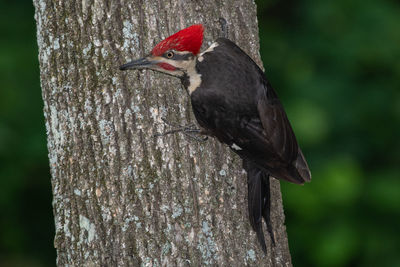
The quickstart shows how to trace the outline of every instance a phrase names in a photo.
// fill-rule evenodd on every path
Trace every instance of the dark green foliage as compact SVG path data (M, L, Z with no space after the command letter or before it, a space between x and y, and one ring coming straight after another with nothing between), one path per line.
M276 89L286 109L313 175L312 182L302 187L282 182L282 187L290 247L294 266L400 266L400 235L399 230L400 212L400 100L400 5L395 1L346 1L272 1L257 1L261 43L261 53L269 80Z
M282 100L313 174L313 181L304 187L282 182L287 228L294 266L400 266L400 192L400 38L400 6L397 1L348 0L328 1L259 1L258 6L262 57L270 80ZM0 185L0 266L54 266L56 254L53 245L54 225L51 207L51 189L46 146L46 139L41 97L33 5L31 1L1 1L0 6Z
M54 266L56 254L53 246L54 232L54 220L52 214L51 199L51 189L44 120L42 109L43 105L39 80L38 52L37 48L33 5L31 1L1 1L0 8L0 31L1 35L0 48L0 206L1 213L0 220L0 266Z

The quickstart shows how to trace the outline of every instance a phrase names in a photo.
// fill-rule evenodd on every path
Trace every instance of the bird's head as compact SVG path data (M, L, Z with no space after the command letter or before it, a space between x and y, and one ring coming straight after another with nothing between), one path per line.
M182 77L188 70L194 66L197 54L199 53L203 38L203 32L204 28L200 23L186 28L170 36L157 44L147 56L130 62L120 66L120 70L137 69L149 69L161 72L178 77Z

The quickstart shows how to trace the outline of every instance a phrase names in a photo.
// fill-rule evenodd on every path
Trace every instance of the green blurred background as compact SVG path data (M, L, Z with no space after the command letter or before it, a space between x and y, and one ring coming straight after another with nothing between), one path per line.
M286 109L313 174L313 182L302 187L282 182L288 235L294 266L400 266L400 117L400 5L398 1L347 0L325 1L298 1L258 0L261 52L268 78L276 89ZM0 0L0 209L0 266L54 266L56 257L53 245L54 226L51 203L51 190L37 56L37 49L33 6L30 0L10 1Z

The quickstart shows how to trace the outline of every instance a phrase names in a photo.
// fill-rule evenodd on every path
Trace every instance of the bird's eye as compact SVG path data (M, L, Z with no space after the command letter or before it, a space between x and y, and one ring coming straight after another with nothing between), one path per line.
M171 51L170 51L166 53L166 57L168 58L172 58L174 55L175 54Z

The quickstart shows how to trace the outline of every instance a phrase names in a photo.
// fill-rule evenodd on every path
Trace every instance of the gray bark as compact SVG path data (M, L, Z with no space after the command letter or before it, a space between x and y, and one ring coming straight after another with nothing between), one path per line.
M249 0L217 1L213 0L197 1L173 0L142 1L71 0L64 1L34 0L44 111L47 130L56 233L54 244L57 250L57 265L62 266L199 266L208 265L231 266L290 266L291 262L288 248L279 183L272 179L272 220L277 244L273 247L267 234L268 255L264 256L248 223L246 174L242 171L240 159L215 140L199 143L177 134L155 139L151 135L168 129L161 119L187 124L194 121L188 96L177 79L149 71L120 72L117 67L126 61L145 55L159 41L180 29L196 23L202 23L206 26L203 50L219 36L218 18L223 17L228 21L230 38L246 51L261 66L255 4Z

